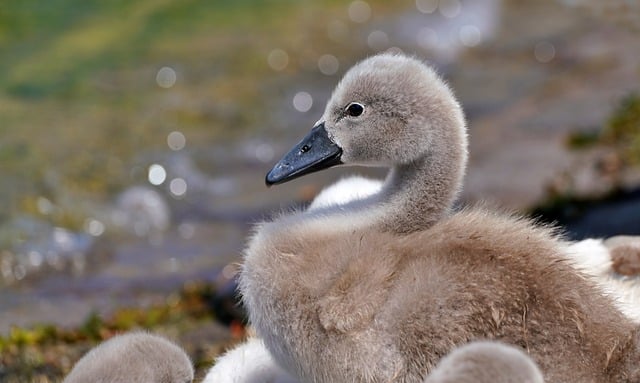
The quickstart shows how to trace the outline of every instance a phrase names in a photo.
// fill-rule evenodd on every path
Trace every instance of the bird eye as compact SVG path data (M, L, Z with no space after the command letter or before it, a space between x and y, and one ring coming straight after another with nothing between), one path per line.
M345 110L347 115L351 116L352 117L357 117L361 115L364 111L364 106L361 104L354 102L348 105Z

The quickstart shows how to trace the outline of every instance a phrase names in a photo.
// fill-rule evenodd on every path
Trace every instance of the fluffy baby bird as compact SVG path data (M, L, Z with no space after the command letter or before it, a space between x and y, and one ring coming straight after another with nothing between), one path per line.
M428 377L424 383L545 383L542 374L533 361L520 349L497 342L484 342L473 342L456 349L440 361L437 367Z
M163 337L143 332L134 332L113 337L94 348L79 360L62 383L188 383L193 381L194 373L191 361L185 352L178 346Z
M317 126L267 174L267 184L276 184L335 165L385 166L391 168L381 190L369 196L338 206L328 206L282 216L258 226L247 247L239 284L251 321L275 362L303 382L423 382L442 358L456 348L476 340L493 339L521 348L537 363L547 382L632 382L640 380L637 328L593 282L574 270L565 254L566 245L550 230L520 218L481 209L451 209L462 183L467 157L467 134L462 110L452 92L433 70L418 60L404 56L384 54L368 58L349 70L335 89Z

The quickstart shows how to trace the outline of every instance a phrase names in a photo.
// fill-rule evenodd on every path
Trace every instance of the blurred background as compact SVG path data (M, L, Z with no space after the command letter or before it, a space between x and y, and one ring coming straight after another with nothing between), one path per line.
M92 344L118 331L144 327L166 334L185 346L202 372L215 355L243 336L242 313L233 303L233 280L250 225L275 211L308 202L323 186L349 173L383 177L384 170L335 169L267 190L263 176L273 163L314 125L339 77L354 63L379 51L401 51L429 62L452 84L469 120L471 160L462 202L486 201L561 224L572 239L640 233L640 3L632 0L442 0L268 1L138 0L132 1L24 0L0 2L0 355L0 381L57 381Z

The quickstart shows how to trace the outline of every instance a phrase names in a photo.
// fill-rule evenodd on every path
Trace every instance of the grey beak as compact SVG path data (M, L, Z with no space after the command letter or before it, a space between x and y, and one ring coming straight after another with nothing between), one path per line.
M323 123L320 123L312 129L310 133L288 152L269 172L266 176L265 183L269 186L286 182L307 174L337 165L342 164L341 159L342 149L330 139Z

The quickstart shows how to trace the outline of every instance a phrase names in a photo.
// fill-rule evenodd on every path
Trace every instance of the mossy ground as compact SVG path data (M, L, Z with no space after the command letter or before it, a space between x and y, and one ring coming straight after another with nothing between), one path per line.
M198 376L202 376L212 364L215 357L226 349L242 339L245 331L242 318L236 318L223 325L216 314L217 301L214 288L207 284L196 283L186 285L181 291L169 297L165 304L143 309L137 308L123 308L106 317L95 314L90 315L81 326L74 328L62 328L54 325L44 324L27 329L15 327L5 336L0 336L0 382L59 382L68 373L78 359L91 348L103 341L119 333L137 330L146 330L165 335L177 342L189 353L196 368ZM202 329L210 329L210 334L202 335Z

